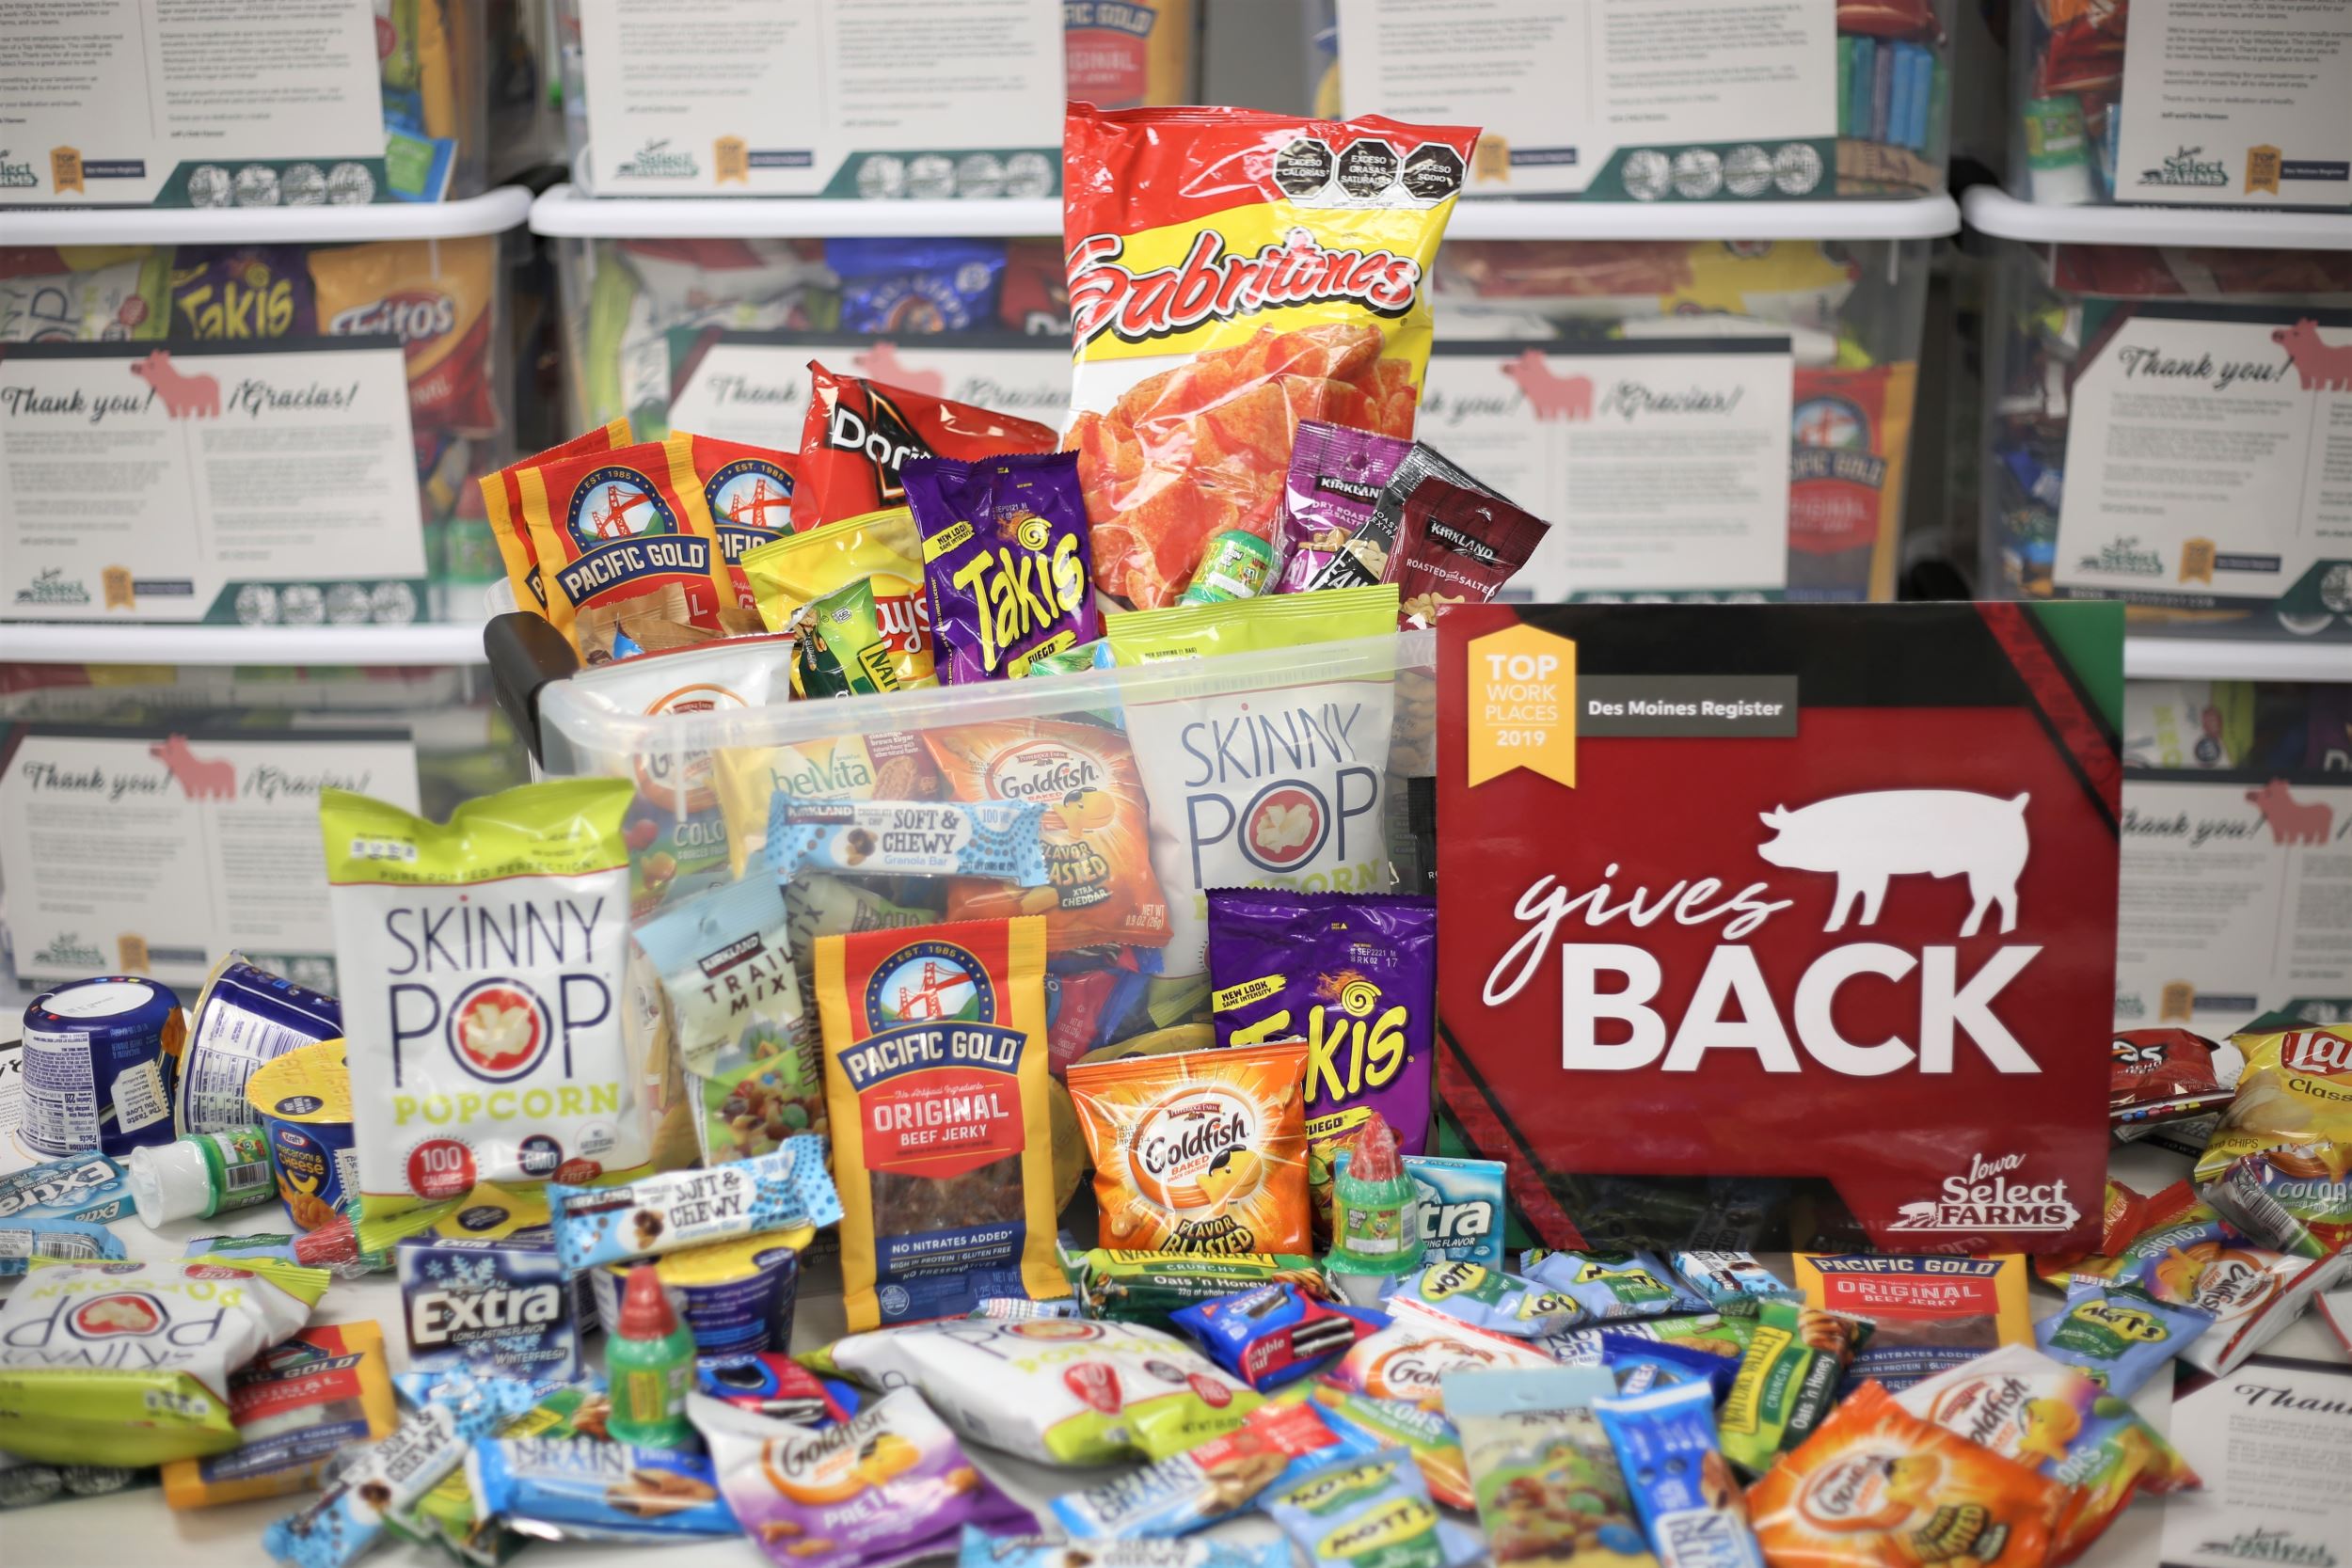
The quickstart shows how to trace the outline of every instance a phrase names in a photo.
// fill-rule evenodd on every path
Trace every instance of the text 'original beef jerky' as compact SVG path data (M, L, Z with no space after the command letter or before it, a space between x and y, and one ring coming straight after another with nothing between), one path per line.
M810 363L810 393L796 472L791 514L793 530L801 531L905 502L899 467L908 459L930 456L972 460L1009 453L1051 451L1057 445L1054 431L1036 422L909 389L834 372L814 359Z
M1065 228L1075 353L1073 420L1063 443L1080 451L1099 588L1147 609L1173 602L1198 567L1207 540L1235 529L1272 539L1298 421L1314 419L1394 436L1409 436L1431 335L1424 283L1478 133L1470 127L1419 127L1375 117L1338 123L1221 107L1104 112L1077 103L1067 121Z

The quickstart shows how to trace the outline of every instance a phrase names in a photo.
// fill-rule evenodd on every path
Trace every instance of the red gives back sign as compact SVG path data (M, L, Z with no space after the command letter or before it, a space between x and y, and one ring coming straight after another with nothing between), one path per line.
M2110 709L2120 697L2121 612L2115 605L1481 607L1452 611L1439 622L1438 861L1442 1088L1448 1116L1479 1153L1510 1162L1514 1201L1538 1236L1559 1245L1582 1233L1675 1242L1673 1227L1611 1212L1641 1178L1708 1178L1740 1197L1689 1200L1692 1226L1730 1201L1742 1228L1695 1239L1761 1245L1852 1232L1896 1250L2081 1250L2095 1243L2107 1139L2105 1106L2114 962L2119 770Z

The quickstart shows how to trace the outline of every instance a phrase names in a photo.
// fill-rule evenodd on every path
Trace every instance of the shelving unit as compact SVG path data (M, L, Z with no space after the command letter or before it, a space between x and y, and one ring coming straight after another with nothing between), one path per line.
M529 191L507 185L464 200L437 203L389 203L370 205L197 209L154 208L7 210L8 243L16 245L101 245L167 244L336 244L401 239L453 239L501 232L516 227L532 210Z
M470 622L307 626L210 625L11 624L0 626L0 663L89 663L222 666L448 666L479 664L483 660L482 624Z

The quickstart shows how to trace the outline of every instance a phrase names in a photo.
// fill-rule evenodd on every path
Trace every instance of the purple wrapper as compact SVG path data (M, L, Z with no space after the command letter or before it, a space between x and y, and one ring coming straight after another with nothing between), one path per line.
M967 1523L992 1534L1034 1532L1036 1518L973 1465L952 1433L912 1388L883 1394L844 1422L814 1430L695 1406L696 1421L709 1445L721 1489L743 1533L773 1561L790 1568L881 1568L954 1553Z
M1349 1132L1374 1109L1393 1128L1401 1154L1422 1154L1430 1119L1436 979L1436 904L1432 898L1400 895L1359 895L1249 888L1211 890L1207 893L1213 1021L1218 1046L1232 1047L1285 1039L1309 1041L1305 1106L1310 1143L1322 1147Z
M306 246L295 245L199 246L179 246L169 274L170 334L212 341L258 341L316 333L314 299Z
M1333 545L1354 540L1373 515L1376 499L1413 443L1335 424L1310 420L1298 424L1286 483L1284 510L1277 542L1285 558L1277 592L1304 592L1338 552ZM1376 569L1367 580L1380 580Z
M1087 520L1074 451L1008 455L970 462L938 458L911 459L901 467L901 480L922 541L937 673L943 684L953 685L1021 676L1032 658L1090 641L1101 636L1101 618L1092 596Z

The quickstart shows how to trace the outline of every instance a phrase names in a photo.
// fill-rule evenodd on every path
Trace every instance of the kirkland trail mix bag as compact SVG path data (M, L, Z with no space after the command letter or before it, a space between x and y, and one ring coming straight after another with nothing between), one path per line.
M1417 127L1376 117L1340 122L1208 106L1107 113L1073 103L1065 131L1065 230L1075 349L1073 419L1062 444L1079 451L1098 587L1145 609L1173 603L1198 568L1207 541L1234 529L1272 540L1298 421L1313 419L1397 437L1410 435L1432 332L1424 284L1478 133L1473 127Z

